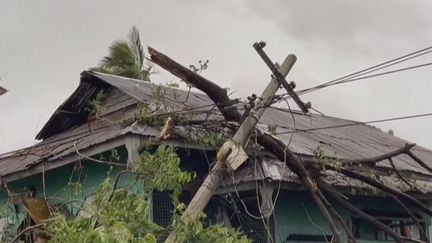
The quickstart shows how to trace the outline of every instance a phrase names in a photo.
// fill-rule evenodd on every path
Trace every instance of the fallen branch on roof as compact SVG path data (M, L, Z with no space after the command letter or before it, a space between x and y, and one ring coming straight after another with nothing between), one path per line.
M392 159L390 158L388 159L395 173L399 178L402 181L413 190L420 193L421 194L425 197L432 201L432 197L426 193L417 188L414 184L410 183L397 169Z
M334 171L339 172L351 178L356 179L376 188L391 195L393 195L412 203L415 206L420 209L424 212L431 216L432 216L432 210L427 206L412 196L399 190L386 185L368 176L362 174L353 170L337 167L333 165L326 165L326 168Z
M390 158L395 157L401 154L406 154L410 153L410 149L416 145L414 144L406 143L404 146L391 152L387 153L374 157L367 158L355 160L342 160L338 161L340 162L342 166L351 166L355 165L364 164L373 165L379 162Z
M348 210L354 214L366 220L372 224L379 229L383 230L383 231L389 235L397 242L401 243L405 242L400 235L395 232L388 226L382 223L373 217L366 213L361 210L344 199L342 197L338 191L337 191L333 188L325 181L318 177L317 181L318 183L318 187L332 197L335 201Z
M231 105L233 102L228 96L225 89L206 79L163 54L150 47L148 49L152 61L189 84L194 86L208 95L217 106L219 110L227 121L232 121L241 122L242 116L239 112L236 107ZM320 193L314 181L310 176L301 162L282 142L271 136L264 135L258 137L258 143L268 150L274 152L281 161L285 161L288 167L297 174L303 184L309 192L324 217L328 223L333 234L335 242L341 242L339 231L334 220L324 202L327 201L322 193ZM189 206L194 204L194 208L198 207L202 211L208 202L197 202L194 196ZM223 168L217 168L215 178L220 178ZM166 242L170 242L173 238L169 237ZM214 193L207 190L206 193ZM186 209L185 215L188 212Z
M410 209L398 198L394 196L391 197L404 209L404 211L411 217L418 228L420 232L421 238L428 239L427 235L424 229L421 225L418 219Z
M241 119L241 115L232 104L236 103L227 96L227 90L220 87L213 82L206 79L198 74L176 62L167 56L148 46L148 51L150 55L151 61L178 77L187 83L202 91L204 91L209 97L217 106L227 121L238 121Z
M285 162L289 169L295 173L310 194L313 200L320 210L330 227L335 238L335 242L340 242L339 233L334 218L341 223L340 217L321 191L328 188L320 187L308 171L305 166L315 172L320 170L316 164L316 159L307 159L304 161L298 158L288 148L281 140L267 133L258 132L257 138L257 142L267 150L273 153L280 160ZM149 47L150 56L152 61L189 84L197 88L207 94L217 106L226 121L241 122L242 117L236 107L232 106L233 102L228 96L223 88L197 74L154 49ZM427 214L432 215L432 211L422 203L413 197L401 191L387 186L380 182L369 177L356 172L351 166L362 165L360 164L374 165L380 161L394 157L403 154L407 154L423 167L432 172L432 168L428 166L410 151L414 144L407 144L401 148L379 156L364 159L339 161L338 165L327 164L324 169L329 169L342 174L350 178L357 179L382 191L408 201L415 205ZM344 204L349 207L352 211L362 215L379 228L385 227L380 222L366 214L354 206ZM395 233L388 232L397 242L414 241L413 239L406 239ZM219 178L226 168L222 167L217 169L218 173L215 178ZM199 204L205 207L207 202L197 202L193 199L190 204ZM328 187L334 192L338 192L329 185ZM353 238L351 234L347 234L349 238ZM342 197L338 193L337 197ZM346 229L346 225L341 225Z
M300 159L295 156L293 152L280 140L271 135L264 133L262 133L257 136L257 140L259 144L268 150L276 155L280 161L284 161L289 169L293 171L299 178L302 183L306 188L313 200L320 210L327 222L328 222L333 234L337 237L336 240L339 238L339 232L332 217L331 216L329 211L325 204L327 200L320 190L317 186L315 180L311 177Z
M420 165L427 170L432 173L432 168L429 166L423 161L415 155L409 150L407 153L407 155L408 155Z

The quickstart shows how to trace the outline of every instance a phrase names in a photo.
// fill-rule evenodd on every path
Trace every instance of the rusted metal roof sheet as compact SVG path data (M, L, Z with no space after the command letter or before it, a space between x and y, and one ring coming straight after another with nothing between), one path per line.
M277 137L283 140L293 152L300 155L313 156L315 151L319 147L324 151L325 155L340 159L356 159L370 157L380 155L386 153L404 146L407 141L382 131L372 126L362 124L335 128L302 132L298 131L293 134L288 132L295 130L303 130L337 126L356 123L355 121L314 114L305 115L297 111L292 111L271 107L267 109L262 117L258 126L266 131L268 124L277 125L276 131ZM138 100L145 103L153 102L153 97L158 89L156 85L146 82L104 74L96 73L94 76L114 86ZM204 107L200 111L207 110L214 104L205 94L199 93L189 93L189 99L187 91L164 88L164 96L173 98L165 101L175 110L179 110L192 109L198 107ZM408 156L401 155L393 159L396 167L402 170L409 170L427 174L430 174ZM412 148L413 153L425 161L428 165L432 166L432 151L419 146ZM391 165L385 161L378 164L378 165L387 167ZM213 113L218 114L217 109ZM187 101L183 103L177 101Z
M293 152L300 155L313 156L318 147L323 150L325 155L339 159L358 159L371 157L381 155L397 149L403 147L408 141L384 132L377 128L369 125L362 124L326 129L306 131L298 131L304 130L337 126L356 123L353 121L314 114L306 115L296 112L291 113L286 109L268 108L261 120L260 129L267 130L267 124L272 124L279 125L275 132L278 138L282 139L289 147ZM407 170L430 174L413 160L405 155L401 155L394 158L395 166L402 170ZM415 146L411 151L423 160L432 167L432 151L420 146ZM379 166L389 167L390 165L386 160L377 164ZM297 132L291 133L293 130L297 130Z
M223 191L228 187L233 187L240 184L251 182L263 181L274 182L281 182L301 186L302 184L297 175L288 168L285 163L279 161L274 159L265 158L255 162L251 161L246 165L238 169L235 173L227 174L223 179L223 185L220 189ZM332 171L322 171L323 178L332 185L342 188L349 188L347 189L355 188L362 189L373 190L375 189L371 186L358 180L349 178L339 173ZM399 178L393 174L390 176L381 174L380 179L384 184L394 188L398 188L402 191L409 191L413 189L408 186ZM432 193L432 178L428 180L424 178L417 178L411 181L416 188L417 189L424 193Z
M7 153L0 155L0 177L19 172L31 169L35 165L39 164L44 160L49 163L54 163L58 160L66 156L74 153L91 147L114 139L126 134L131 133L146 136L158 136L159 130L139 123L135 121L130 121L129 117L134 115L129 112L125 112L122 122L118 121L114 123L107 123L100 121L94 121L91 125L85 124L62 133L60 133L30 147Z
M40 132L38 137L49 137L34 147L25 149L0 156L0 175L5 175L12 172L29 169L33 164L38 163L41 159L54 154L58 157L73 152L72 145L79 138L77 145L81 149L106 141L127 132L157 134L157 129L146 127L141 127L137 124L131 127L125 126L120 127L116 126L108 129L101 129L89 134L87 123L90 112L86 109L91 100L102 90L106 91L108 95L103 112L105 116L112 116L123 117L126 109L136 109L138 103L144 103L150 107L157 103L163 103L169 111L178 112L187 112L194 119L220 119L221 117L211 100L204 94L163 87L146 82L93 72L83 72L80 85L77 89L59 108ZM265 112L258 126L263 130L267 130L268 124L277 125L276 132L278 138L282 139L294 153L303 156L313 156L318 146L322 149L325 155L340 159L357 159L380 155L402 147L407 141L384 132L372 126L366 125L347 126L338 128L304 131L297 131L292 134L288 132L295 130L306 130L354 123L353 121L314 114L307 115L294 111L269 107ZM430 174L407 156L401 155L393 159L399 169L421 173ZM432 151L420 146L415 146L412 151L427 164L432 167ZM377 164L381 166L390 166L385 161ZM162 98L164 102L156 102ZM133 120L133 116L129 117Z

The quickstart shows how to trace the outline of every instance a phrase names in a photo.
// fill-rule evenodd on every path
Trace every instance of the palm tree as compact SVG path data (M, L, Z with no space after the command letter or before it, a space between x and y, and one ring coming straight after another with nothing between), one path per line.
M126 40L117 41L113 42L109 49L109 54L102 59L100 64L97 68L93 68L93 70L105 73L117 75L141 80L150 81L150 74L152 69L152 65L146 60L140 38L138 29L134 26L131 30L129 34L129 40L125 41Z

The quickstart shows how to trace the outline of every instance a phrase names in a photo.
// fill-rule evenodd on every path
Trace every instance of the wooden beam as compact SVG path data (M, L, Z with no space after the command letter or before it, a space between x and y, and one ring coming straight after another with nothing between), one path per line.
M127 162L127 167L128 169L132 169L137 168L137 164L138 164L140 160L140 156L139 151L141 144L140 136L138 135L132 134L130 135L125 137L125 144L127 151L128 155Z

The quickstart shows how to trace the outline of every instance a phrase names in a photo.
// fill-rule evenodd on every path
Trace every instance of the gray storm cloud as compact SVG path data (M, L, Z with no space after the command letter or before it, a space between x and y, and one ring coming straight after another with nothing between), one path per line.
M324 1L317 0L305 1L288 1L280 0L272 1L259 0L247 2L251 9L279 26L279 28L291 36L304 42L317 42L329 48L337 48L340 52L349 49L357 49L363 54L369 54L377 47L387 43L386 47L396 49L401 45L411 45L422 44L425 39L431 40L432 34L425 26L430 26L432 22L430 15L430 3L426 1L399 1L389 0L375 1L371 0L359 1L346 0Z

